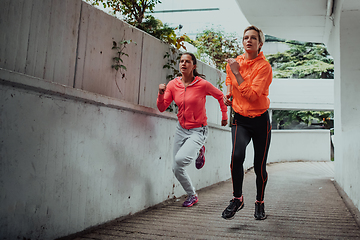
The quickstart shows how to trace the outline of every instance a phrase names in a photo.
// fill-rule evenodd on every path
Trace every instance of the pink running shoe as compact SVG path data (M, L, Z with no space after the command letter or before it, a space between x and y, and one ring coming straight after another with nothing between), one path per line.
M198 201L198 197L196 195L192 195L190 196L184 201L183 206L184 207L190 207L197 203Z
M199 154L195 162L196 167L197 169L201 169L204 166L205 162L205 155L204 157L205 150L205 146L202 146L199 152Z

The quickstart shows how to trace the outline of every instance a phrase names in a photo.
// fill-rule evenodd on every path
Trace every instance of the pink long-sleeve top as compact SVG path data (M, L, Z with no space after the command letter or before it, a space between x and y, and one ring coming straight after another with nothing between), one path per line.
M182 82L181 77L176 78L170 81L167 86L164 94L158 94L157 102L157 106L160 112L162 112L166 110L172 101L174 101L178 107L178 112L177 116L181 126L186 129L190 129L205 126L207 125L207 119L205 106L206 100L206 96L209 95L213 96L214 98L218 100L222 114L222 120L228 120L227 112L227 108L223 101L223 93L209 82L202 78L198 76L185 88Z

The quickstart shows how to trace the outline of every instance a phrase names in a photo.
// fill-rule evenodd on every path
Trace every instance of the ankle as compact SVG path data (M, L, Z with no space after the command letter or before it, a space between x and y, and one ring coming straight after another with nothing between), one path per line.
M234 197L234 199L237 199L241 201L242 203L243 201L243 196L239 197Z

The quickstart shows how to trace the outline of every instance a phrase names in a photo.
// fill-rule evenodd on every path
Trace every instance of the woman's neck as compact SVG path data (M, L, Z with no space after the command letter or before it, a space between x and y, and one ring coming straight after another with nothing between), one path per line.
M182 75L182 79L183 83L190 84L194 79L194 78L193 74L189 75Z
M253 60L254 59L259 55L258 52L245 52L245 59L249 60Z

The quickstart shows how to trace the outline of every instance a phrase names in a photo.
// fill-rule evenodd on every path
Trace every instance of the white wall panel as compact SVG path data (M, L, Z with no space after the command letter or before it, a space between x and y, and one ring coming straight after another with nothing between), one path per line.
M269 92L270 104L270 109L281 109L304 110L334 110L334 79L273 79Z
M137 103L138 99L139 83L141 60L141 52L143 37L143 32L135 29L131 26L83 2L81 17L81 23L79 36L78 61L76 71L75 87L88 91L120 99L133 103ZM117 56L117 51L112 49L114 41L118 43L123 40L131 40L135 43L128 44L123 51L130 57L122 56L123 64L128 70L124 71L125 76L123 79L120 72L111 67L114 63L112 58ZM120 91L116 85L116 81L119 86Z
M296 161L330 161L330 146L331 148L330 139L330 130L273 130L268 159L268 162Z
M167 75L173 74L172 71L163 68L164 65L168 63L168 58L164 58L165 53L170 51L169 44L160 41L152 36L144 33L143 35L144 39L142 47L141 66L140 82L139 93L139 104L145 106L150 107L157 108L156 103L156 99L158 92L159 84L169 82L166 78ZM175 68L178 69L178 65L175 66Z
M340 162L336 164L338 171L335 171L336 175L336 179L357 208L360 209L360 190L359 183L360 179L358 174L360 169L360 143L359 139L360 125L359 119L360 115L360 110L359 105L360 97L359 93L360 89L360 71L358 57L360 53L357 40L360 35L360 17L359 13L360 7L358 1L344 1L344 9L339 17L339 35L333 36L335 43L339 44L340 50L338 66L341 74L337 79L338 94L336 99L337 103L341 110L336 112L335 124L339 121L340 125L335 125L335 156L335 160ZM338 153L336 150L337 148L342 148Z
M76 55L77 37L80 15L81 0L74 1L70 0L61 1L59 0L53 0L49 1L45 0L16 0L10 1L4 0L2 4L0 27L2 35L0 43L0 67L34 76L67 85L72 86L74 78Z

